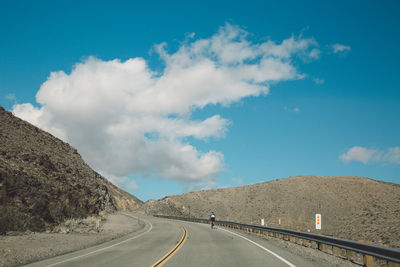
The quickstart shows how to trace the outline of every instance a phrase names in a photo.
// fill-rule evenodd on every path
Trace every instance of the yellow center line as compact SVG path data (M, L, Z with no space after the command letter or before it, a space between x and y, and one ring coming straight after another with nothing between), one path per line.
M181 248L186 241L188 236L187 230L182 226L180 224L180 226L183 231L182 237L175 247L172 249L159 260L154 264L150 267L162 266Z

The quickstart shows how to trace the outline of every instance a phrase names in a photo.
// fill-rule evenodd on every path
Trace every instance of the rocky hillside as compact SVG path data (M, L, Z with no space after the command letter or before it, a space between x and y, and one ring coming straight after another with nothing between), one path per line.
M80 218L98 214L102 211L127 210L134 210L141 206L142 202L128 193L116 187L90 168L83 160L76 150L68 144L30 124L14 116L9 112L0 107L0 234L9 231L43 231L51 228L69 218Z
M262 217L268 226L315 232L315 213L322 213L322 234L356 240L362 240L396 247L400 247L400 185L382 182L362 177L325 177L303 176L283 179L247 186L233 188L201 191L167 197L157 201L153 200L146 202L143 207L147 214L165 214L191 216L207 218L210 211L215 211L218 220L226 220L254 224L259 224Z

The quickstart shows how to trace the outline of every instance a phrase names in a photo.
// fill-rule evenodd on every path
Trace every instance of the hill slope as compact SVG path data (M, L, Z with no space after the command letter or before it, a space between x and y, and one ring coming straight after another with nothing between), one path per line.
M142 202L128 193L116 187L90 168L83 160L76 150L68 144L30 124L14 116L9 112L0 107L0 234L9 231L22 231L26 230L41 231L51 228L68 218L80 218L96 214L102 211L125 210L134 210L141 206Z
M193 192L185 194L167 197L158 201L152 200L145 203L143 209L150 214L169 214L191 216L207 218L210 211L216 212L217 220L225 220L256 224L260 224L260 218L264 218L267 225L273 227L278 227L315 232L315 213L322 213L322 234L335 236L349 239L370 241L377 243L400 247L400 185L382 182L362 177L326 177L304 176L283 179L241 187Z

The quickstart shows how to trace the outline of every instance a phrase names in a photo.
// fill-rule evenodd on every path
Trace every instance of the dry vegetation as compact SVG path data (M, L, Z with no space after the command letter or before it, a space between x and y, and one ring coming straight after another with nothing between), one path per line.
M193 192L185 194L167 197L157 201L152 200L145 203L143 209L149 214L159 214L193 216L207 219L210 211L216 212L217 220L226 220L254 224L259 224L261 217L265 219L267 226L288 228L299 230L316 232L314 219L316 213L322 213L322 234L356 240L361 240L400 248L400 185L359 177L325 177L303 176L283 179L241 187Z
M68 219L84 218L99 214L103 211L128 210L135 210L143 203L133 196L119 189L89 167L82 159L76 150L68 144L24 121L17 118L0 107L0 233L4 234L10 231L40 231L51 230Z

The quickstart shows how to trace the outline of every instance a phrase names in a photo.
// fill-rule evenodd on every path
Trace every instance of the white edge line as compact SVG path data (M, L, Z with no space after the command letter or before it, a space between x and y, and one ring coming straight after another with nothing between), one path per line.
M78 256L64 260L60 262L55 263L50 265L47 265L47 267L55 266L66 262L70 261L87 256L110 248L121 244L137 238L151 231L153 227L151 223L152 222L146 221L148 220L140 219L150 225L150 228L146 231L138 235L128 239L112 245L107 247L102 248L88 253L83 255ZM128 216L137 219L137 217L122 213L126 216Z
M296 266L285 259L272 251L253 241L245 237L238 234L222 228L217 228L230 233L237 236L242 238L255 245L266 251L279 259L288 265L292 267L296 267Z

